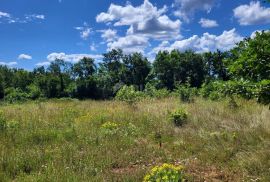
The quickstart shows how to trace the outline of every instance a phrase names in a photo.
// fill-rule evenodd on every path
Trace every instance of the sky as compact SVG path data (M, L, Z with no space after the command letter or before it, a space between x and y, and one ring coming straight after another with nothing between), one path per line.
M29 70L39 66L46 66L56 59L62 59L69 62L75 63L83 57L92 57L98 62L102 61L102 54L112 49L120 48L127 54L135 52L140 52L152 61L155 57L156 53L161 50L169 50L177 49L181 51L191 49L200 53L219 49L225 51L234 47L236 43L242 40L246 37L250 37L256 31L265 30L269 29L270 21L270 5L261 1L239 0L132 0L128 1L118 0L45 0L0 0L0 64L18 68L23 68Z

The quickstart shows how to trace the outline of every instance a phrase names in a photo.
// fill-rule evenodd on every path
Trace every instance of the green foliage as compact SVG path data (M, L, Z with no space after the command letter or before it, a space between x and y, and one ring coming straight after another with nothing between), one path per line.
M177 86L177 88L176 92L180 94L180 100L183 102L193 102L194 100L194 96L198 95L197 94L197 89L195 88L191 88L189 84L184 84L186 85L181 85Z
M34 100L39 98L42 97L42 93L39 87L35 84L32 84L28 86L27 89L29 94L28 95L29 98Z
M3 111L0 110L0 132L5 130L7 126L7 122L5 117Z
M152 98L160 98L158 99L169 97L170 95L170 90L169 92L166 88L160 89L156 89L155 86L154 86L149 83L147 83L145 87L144 94L149 97Z
M5 100L10 103L20 102L25 101L29 98L29 95L25 92L24 92L20 89L9 88L5 90Z
M262 80L259 85L259 87L258 98L257 98L259 103L268 104L270 104L270 80Z
M204 84L200 90L200 94L205 98L209 98L213 100L217 100L221 98L228 97L232 97L233 95L237 95L246 99L256 99L259 103L268 104L270 103L270 80L263 80L260 82L254 82L242 80L231 80L226 82L220 81L211 82L207 84Z
M112 135L116 134L119 129L119 125L117 123L113 122L107 122L101 125L101 130L104 135Z
M202 86L199 92L200 92L200 95L205 98L208 98L212 100L218 100L224 97L225 97L223 93L221 92L220 88L223 88L223 82L217 81L213 82L211 82L207 84L205 82Z
M143 182L184 182L183 167L181 166L175 166L170 164L166 164L166 163L160 166L157 166L151 169L150 173L145 176Z
M135 90L134 86L126 86L126 85L122 87L117 93L115 98L118 100L127 102L129 104L133 104L137 101L143 96L141 92Z
M184 125L187 121L188 115L187 111L185 109L179 108L181 109L178 109L174 111L171 113L170 114L170 119L175 125L175 126L179 127Z
M264 31L260 32L256 32L256 36L253 38L248 38L239 43L235 48L230 51L232 55L228 60L230 73L237 78L243 78L247 80L256 81L260 81L264 79L270 79L270 56L269 58L270 52L270 31Z

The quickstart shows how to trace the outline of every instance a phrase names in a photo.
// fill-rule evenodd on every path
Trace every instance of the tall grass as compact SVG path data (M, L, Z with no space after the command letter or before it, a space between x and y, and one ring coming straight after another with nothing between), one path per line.
M221 101L217 102L204 100L197 98L193 103L182 103L174 98L155 100L144 100L132 105L117 101L93 101L57 100L0 106L7 124L6 128L0 132L0 181L126 181L141 181L152 166L164 163L179 164L184 165L188 180L193 181L270 181L270 112L268 108L251 101L237 100L238 107L233 109L229 106L228 101ZM188 113L187 123L180 127L176 127L170 119L170 113L179 108L185 108ZM103 132L107 122L116 124L113 132Z

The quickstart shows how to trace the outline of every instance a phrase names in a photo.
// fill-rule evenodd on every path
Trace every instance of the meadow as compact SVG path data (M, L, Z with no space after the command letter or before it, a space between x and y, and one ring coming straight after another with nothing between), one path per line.
M119 101L101 101L64 99L43 101L31 101L21 104L1 104L0 109L0 120L2 124L0 132L0 181L119 181L142 181L144 177L152 167L166 163L184 166L185 178L190 181L270 181L270 109L251 100L236 99L237 107L229 107L229 101L225 99L221 101L213 101L197 98L191 103L183 103L176 97L161 99L145 99L132 104ZM171 112L179 108L186 110L188 114L186 123L178 127L171 121L169 116Z

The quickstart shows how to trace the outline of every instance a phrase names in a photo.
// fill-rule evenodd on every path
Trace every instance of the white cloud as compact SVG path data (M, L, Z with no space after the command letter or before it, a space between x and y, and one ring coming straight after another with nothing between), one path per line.
M51 62L45 61L46 62L41 62L36 64L36 66L40 67L43 66L49 66Z
M29 15L25 15L26 22L27 21L32 21L36 19L44 20L45 19L45 15L39 14L33 14Z
M98 32L102 32L101 37L107 41L108 42L110 42L116 39L117 37L117 30L109 29L105 30L101 30Z
M167 8L165 5L163 8L159 9L151 4L148 0L144 0L144 2L142 5L135 7L130 4L125 5L127 6L122 6L111 4L107 12L105 14L104 12L97 15L96 20L98 22L114 22L114 26L129 26L127 33L129 35L139 35L144 36L148 38L163 39L174 39L179 36L181 23L180 20L174 20L176 21L171 20L168 16L164 14L167 10Z
M143 52L144 50L148 45L148 39L144 37L135 35L126 35L128 36L118 38L117 40L113 42L109 42L108 45L108 50L115 49L122 49L124 52L125 53L139 52Z
M11 16L9 13L3 12L0 11L0 18L5 17L6 18L10 18Z
M253 25L262 24L266 24L270 23L270 8L262 7L259 1L256 2L252 1L249 5L241 5L234 9L234 17L237 18L240 25Z
M31 60L32 58L32 56L25 54L20 54L18 57L19 60L23 59L27 60Z
M17 65L17 62L0 62L0 65L9 66L13 66Z
M56 59L60 59L68 62L75 63L82 59L82 58L87 57L95 59L101 59L102 57L102 55L88 54L73 54L57 53L52 53L47 56L48 61L55 61Z
M87 39L90 35L92 32L92 30L86 22L83 23L85 24L81 27L75 27L75 29L79 31L80 35L80 36L83 40L87 40Z
M219 26L217 22L214 20L207 19L203 18L201 18L199 22L199 25L200 23L202 27L205 28L210 28Z
M15 17L8 13L4 12L1 12L0 10L0 18L4 19L4 22L11 23L27 23L32 22L36 20L43 20L45 19L45 15L40 14L36 14L24 15L24 17L23 18L19 18Z
M179 51L184 51L189 49L193 50L197 52L202 52L215 51L218 49L222 51L225 51L230 49L234 47L236 43L240 42L244 38L238 34L235 29L232 29L228 31L224 31L221 35L213 35L208 33L204 33L200 38L198 35L193 35L192 37L178 41L176 41L170 45L169 44L168 42L163 42L157 47L153 49L152 53L156 53L159 51L167 50L170 51L174 49L181 50Z
M92 43L90 46L90 50L93 51L97 51L95 43Z
M262 32L262 31L266 32L270 32L270 30L255 30L257 31L254 31L252 32L250 37L252 38L252 39L256 37L256 33L257 33L261 34Z
M194 13L198 10L206 11L209 13L214 5L215 0L175 0L175 6L179 8L174 12L175 16L181 17L182 18L187 22L191 21L190 20L190 17L194 15Z

